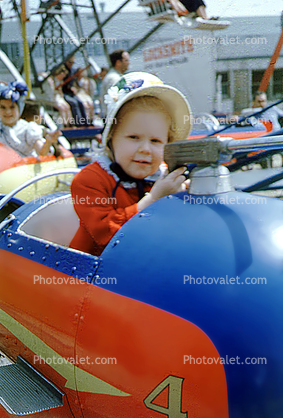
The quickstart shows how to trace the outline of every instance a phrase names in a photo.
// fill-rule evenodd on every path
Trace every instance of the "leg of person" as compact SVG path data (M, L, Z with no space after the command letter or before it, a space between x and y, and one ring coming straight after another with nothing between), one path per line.
M189 12L196 12L197 16L202 17L202 18L207 20L208 18L207 14L206 13L206 7L205 3L201 0L180 0L181 2L186 8Z
M72 117L71 110L69 104L62 98L64 97L57 97L56 102L60 116L62 120L64 128L65 127L70 126L72 122Z
M88 120L85 109L84 105L81 100L76 97L77 103L80 110L81 116L80 122L80 126L89 126L91 125L91 121Z
M181 2L178 0L169 0L170 3L173 9L177 12L179 16L184 16L188 14L188 11L185 6L181 3L183 3L183 1Z
M64 102L62 102L62 112L64 115L63 119L65 127L71 126L72 116L70 105L64 100Z
M197 16L198 16L206 20L210 19L209 18L206 12L206 7L202 5L198 7L196 11Z
M71 109L72 119L72 124L73 126L77 126L77 122L80 118L81 117L79 108L78 108L76 99L72 96L68 95L64 95L64 98L65 100L69 105Z
M83 104L78 100L76 96L64 95L64 97L66 101L70 106L74 121L74 125L78 127L83 126L87 126L87 120Z

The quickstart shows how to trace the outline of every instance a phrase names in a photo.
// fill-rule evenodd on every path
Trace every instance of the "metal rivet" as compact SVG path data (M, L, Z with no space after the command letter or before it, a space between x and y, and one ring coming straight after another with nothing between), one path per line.
M73 272L76 271L77 268L75 267L76 266L72 267L72 270Z
M49 248L49 244L46 244L45 247L47 250Z
M9 248L13 245L10 243L6 246Z
M56 263L56 266L59 266L60 264L60 262L58 260Z
M35 254L34 250L33 252L32 250L30 253L30 256L34 256Z
M23 247L19 247L18 249L19 251L23 251Z
M45 255L44 257L43 255L42 260L45 261L46 259Z
M6 236L11 237L12 235L12 233L8 233L8 235Z
M112 247L114 247L120 243L119 239L118 241L117 239L112 245Z

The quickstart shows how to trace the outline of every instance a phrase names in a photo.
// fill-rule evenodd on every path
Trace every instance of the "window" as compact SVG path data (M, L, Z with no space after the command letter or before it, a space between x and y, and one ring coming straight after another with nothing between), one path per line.
M225 99L230 98L230 86L229 73L227 72L218 72L216 75L216 80L218 80L218 77L221 76L221 85L222 99L223 97Z
M255 92L259 90L259 88L262 78L264 74L265 70L253 70L252 73L252 97L254 97Z
M282 98L283 94L283 69L275 69L273 75L273 86L272 91L273 99L278 99Z

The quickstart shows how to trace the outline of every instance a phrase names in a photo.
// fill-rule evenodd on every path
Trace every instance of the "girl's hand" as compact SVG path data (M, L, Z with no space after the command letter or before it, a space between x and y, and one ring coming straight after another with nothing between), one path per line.
M62 135L62 132L58 130L56 130L56 131L48 133L45 137L45 142L42 141L44 140L39 139L35 142L34 147L34 148L39 156L46 156L49 152L50 146L55 143L57 143L58 137Z
M50 145L57 142L58 138L58 137L62 135L62 132L60 130L56 130L56 131L48 133L45 138L46 140Z
M161 178L157 180L149 193L141 199L138 203L138 210L141 210L160 198L170 194L173 194L179 191L185 190L188 186L189 181L185 181L186 179L183 173L186 171L186 167L181 167L168 174L166 174Z
M154 201L164 196L175 193L182 190L181 186L187 178L183 175L186 170L186 167L180 167L169 174L165 173L161 178L156 181L151 190L150 193Z

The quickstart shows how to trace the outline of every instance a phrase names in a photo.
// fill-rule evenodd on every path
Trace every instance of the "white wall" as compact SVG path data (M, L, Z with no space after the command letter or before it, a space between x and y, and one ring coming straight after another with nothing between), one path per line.
M188 35L188 32L184 32L185 35L168 42L160 43L147 43L146 47L143 51L143 67L145 71L151 72L158 76L164 82L180 90L187 98L191 106L194 115L200 112L210 112L214 109L215 91L215 45L196 44L196 39L200 39L203 31L194 31L194 35Z

